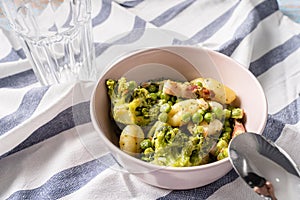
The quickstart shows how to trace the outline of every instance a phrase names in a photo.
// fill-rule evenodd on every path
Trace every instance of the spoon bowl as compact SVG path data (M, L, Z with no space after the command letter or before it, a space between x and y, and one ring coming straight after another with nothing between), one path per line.
M287 153L280 147L271 141L267 140L263 135L248 132L239 135L233 138L229 145L229 159L235 170L244 181L259 194L264 197L268 197L273 200L288 199L300 199L300 173L295 163ZM264 190L268 192L263 192Z

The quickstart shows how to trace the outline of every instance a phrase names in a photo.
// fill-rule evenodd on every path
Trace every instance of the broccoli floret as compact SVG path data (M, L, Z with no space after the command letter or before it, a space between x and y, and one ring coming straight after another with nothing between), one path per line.
M160 165L169 166L189 166L189 160L192 150L192 144L189 140L188 136L178 128L173 128L166 123L161 122L157 121L152 127L148 133L148 137L152 139L152 147L154 151L153 155L151 155L152 160L150 162Z
M110 98L112 106L112 115L115 121L125 124L134 124L135 120L135 115L134 111L136 106L140 105L138 101L131 102L133 93L135 88L137 88L137 84L135 81L131 81L127 82L127 80L123 77L117 81L110 79L106 81L107 88L108 90L108 94Z
M231 118L238 119L242 119L244 115L244 113L243 109L239 108L233 108L231 112Z
M174 129L167 130L165 133L161 131L157 133L157 139L155 143L155 153L153 158L154 158L152 162L159 165L178 167L190 166L190 157L192 153L193 147L192 143L189 140L188 136L177 128L172 128Z
M134 81L129 81L127 82L126 78L122 77L117 81L110 79L107 80L106 83L108 89L108 93L113 104L113 105L118 104L125 103L129 103L131 99L132 94L133 94L135 88L137 88L137 83Z
M135 81L126 81L126 78L122 77L117 81L110 79L106 81L107 88L108 90L108 94L111 100L112 106L112 115L115 121L127 125L131 124L135 124L141 126L146 126L152 121L156 119L159 112L159 108L154 99L153 101L153 95L148 95L151 94L148 90L144 88L139 87Z

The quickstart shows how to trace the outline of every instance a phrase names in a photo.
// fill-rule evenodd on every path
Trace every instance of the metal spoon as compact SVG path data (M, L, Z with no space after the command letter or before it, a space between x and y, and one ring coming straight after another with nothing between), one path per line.
M258 134L247 132L234 137L229 144L229 159L235 170L244 181L257 193L264 198L272 200L293 199L300 199L300 173L295 163L285 151L271 141L267 140L264 136Z

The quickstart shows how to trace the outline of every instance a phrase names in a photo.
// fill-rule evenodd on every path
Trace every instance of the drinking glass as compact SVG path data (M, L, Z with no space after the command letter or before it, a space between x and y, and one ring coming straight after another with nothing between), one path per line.
M94 81L96 77L95 63L95 52L93 44L93 40L91 20L91 0L1 0L0 3L2 9L9 22L12 29L20 39L21 45L27 57L31 64L37 78L42 85L48 85L71 81Z

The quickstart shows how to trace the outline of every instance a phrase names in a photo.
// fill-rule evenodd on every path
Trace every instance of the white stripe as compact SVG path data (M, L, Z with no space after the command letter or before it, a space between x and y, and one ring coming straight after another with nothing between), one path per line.
M178 38L185 38L185 37L176 33L167 30L163 30L156 28L155 29L152 25L148 23L141 38L140 38L136 41L132 43L118 45L114 45L112 46L103 53L96 59L97 67L97 71L100 78L100 75L104 72L106 68L110 66L115 62L124 56L125 56L134 51L145 48L154 47L168 46L172 45L172 43L175 37Z
M288 125L290 124L285 125L284 129L283 129L282 133L277 140L276 143L278 145L289 154L298 167L299 171L300 169L300 155L299 157L300 148L299 143L300 145L300 121L297 122L299 123L292 125Z
M101 9L102 5L102 1L104 0L99 0L95 1L95 0L90 1L92 2L91 18L93 18L98 14Z
M12 47L8 39L1 28L0 26L0 36L1 40L0 51L0 59L4 58L12 49Z
M30 86L26 87L18 89L4 88L0 89L0 105L4 105L6 106L1 106L0 119L7 115L16 111L20 105L24 96L32 87L33 86ZM11 100L13 99L14 101Z
M300 142L300 121L298 121L298 123L294 125L288 125L290 124L285 125L284 129L283 129L282 133L276 142L276 144L284 150L294 162L296 165L298 169L299 172L300 170L300 158L299 154L300 148L299 144ZM289 181L282 180L279 187L283 185L285 185L284 189L282 190L280 194L277 195L278 199L300 199L300 181L299 177L298 177L294 179L290 179ZM286 177L286 173L282 176ZM276 191L275 189L275 193L276 195Z
M87 184L75 192L69 195L62 198L64 200L80 199L91 200L97 199L106 200L118 199L131 200L154 200L162 196L166 195L171 191L165 189L157 188L142 182L133 175L126 172L116 171L117 166L112 166L111 168L107 169L101 173Z
M25 60L20 60L12 62L0 63L0 78L2 78L19 73L27 70L31 69L31 66L28 60L27 59Z
M64 132L43 142L30 147L24 150L14 154L1 160L0 165L0 179L2 183L6 183L5 188L3 184L0 188L0 199L5 199L15 192L19 190L33 189L42 185L50 178L57 173L68 168L87 162L94 159L94 156L99 156L100 154L105 152L98 135L93 129L90 123L81 126ZM84 147L91 144L83 142L92 142L92 146L96 149L97 155L93 155ZM79 137L76 130L86 133Z
M75 105L82 102L89 101L95 82L78 82L76 83L65 83L61 84L53 85L49 88L47 92L44 96L37 108L33 116L31 117L37 117L42 113L47 112L49 115L49 111L51 114L53 108L57 107L53 113L58 113L73 105Z
M299 57L300 49L297 50L283 61L285 62L281 62L274 66L264 73L258 77L258 79L262 86L266 96L268 103L268 114L275 114L297 98L300 92L300 78L299 67L300 59Z

